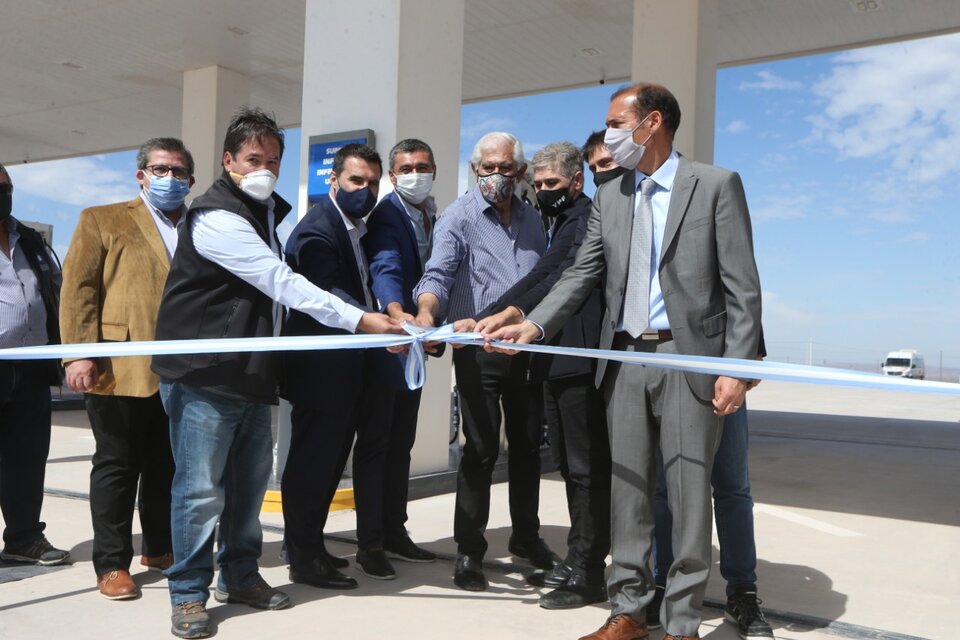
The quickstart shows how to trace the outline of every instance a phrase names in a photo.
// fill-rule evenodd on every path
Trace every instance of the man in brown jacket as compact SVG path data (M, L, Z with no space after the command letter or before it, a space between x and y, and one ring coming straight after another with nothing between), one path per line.
M87 411L96 442L90 485L90 504L94 533L93 562L101 595L109 599L136 599L140 591L128 572L133 557L132 526L134 503L138 499L143 538L141 564L148 569L162 571L171 564L170 489L174 468L170 447L168 420L158 394L159 379L150 369L150 356L84 359L65 362L67 383L72 390L84 392ZM78 343L153 340L159 303L177 241L177 233L185 211L184 200L193 182L193 157L178 138L157 138L146 141L138 153L136 177L142 192L132 201L90 208L82 212L63 266L64 281L60 318L63 343Z

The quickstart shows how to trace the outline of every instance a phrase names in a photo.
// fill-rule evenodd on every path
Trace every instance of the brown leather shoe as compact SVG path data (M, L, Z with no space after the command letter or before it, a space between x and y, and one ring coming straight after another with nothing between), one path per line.
M117 569L103 574L99 576L97 585L101 595L110 600L118 600L133 599L139 597L139 590L128 571L121 569Z
M682 635L684 636L675 636L668 633L664 635L664 640L699 640L699 635L697 634L690 636Z
M624 614L620 614L611 618L602 626L596 631L586 636L581 637L579 640L643 640L647 638L649 634L648 629L646 624L635 620L628 615Z
M172 551L158 556L151 556L141 555L140 564L149 570L162 572L171 566L174 560Z

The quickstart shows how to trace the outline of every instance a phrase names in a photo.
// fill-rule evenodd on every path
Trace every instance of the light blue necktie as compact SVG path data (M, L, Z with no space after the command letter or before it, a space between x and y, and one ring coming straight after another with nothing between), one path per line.
M647 327L649 321L650 275L652 239L652 220L653 214L651 196L657 184L649 177L642 179L634 213L623 315L623 329L636 339Z

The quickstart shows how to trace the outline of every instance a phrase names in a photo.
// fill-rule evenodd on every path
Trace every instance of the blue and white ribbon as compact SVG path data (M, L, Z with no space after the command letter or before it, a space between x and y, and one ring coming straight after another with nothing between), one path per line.
M413 390L422 387L425 381L425 356L423 346L424 342L442 342L454 344L483 345L481 334L454 332L452 324L430 329L405 323L406 335L368 335L303 336L97 343L36 346L0 349L0 360L69 359L177 354L222 353L254 351L285 351L378 348L410 345L405 366L405 375L408 387ZM630 352L553 346L540 344L495 343L494 345L528 352L604 359L634 365L650 366L705 374L754 379L783 381L885 390L960 395L960 384L915 380L881 374L776 362L714 357Z

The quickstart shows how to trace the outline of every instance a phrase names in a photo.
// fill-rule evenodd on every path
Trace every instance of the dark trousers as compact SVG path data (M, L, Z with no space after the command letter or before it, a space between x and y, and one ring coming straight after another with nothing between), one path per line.
M547 381L544 385L546 417L554 460L564 478L571 526L567 538L568 552L565 562L578 573L585 576L589 583L603 585L605 560L610 548L610 495L611 457L606 422L606 413L602 394L594 385L593 373Z
M39 521L43 497L45 471L51 432L51 404L49 380L49 363L42 361L0 361L0 507L5 525L3 536L3 542L12 547L25 545L41 537L46 524Z
M407 514L408 488L410 472L411 451L415 443L418 414L423 389L411 390L399 390L395 392L393 404L393 415L385 457L383 476L383 495L382 524L383 536L386 540L395 541L403 540L407 535L405 524L408 518Z
M539 448L542 432L542 385L528 383L527 376L529 359L525 353L514 356L486 352L481 348L470 346L455 350L453 355L465 439L459 467L454 526L454 536L460 553L481 561L488 547L484 534L488 520L492 474L500 449L500 425L503 418L508 446L509 499L513 541L523 544L531 543L539 538L538 506L539 502L540 460Z
M389 436L394 393L377 385L366 384L345 386L328 402L321 405L293 402L291 417L292 427L290 448L281 483L286 544L291 565L304 566L320 555L323 533L330 505L334 497L356 434L357 442L354 450L353 479L357 516L359 546L363 548L383 547L383 498L384 464Z
M147 556L159 556L171 551L171 485L175 468L170 442L169 422L158 393L146 398L89 394L85 395L86 408L96 443L90 479L90 505L94 535L92 561L97 575L118 569L129 569L133 557L132 528L135 502L138 508L142 531L141 553Z

